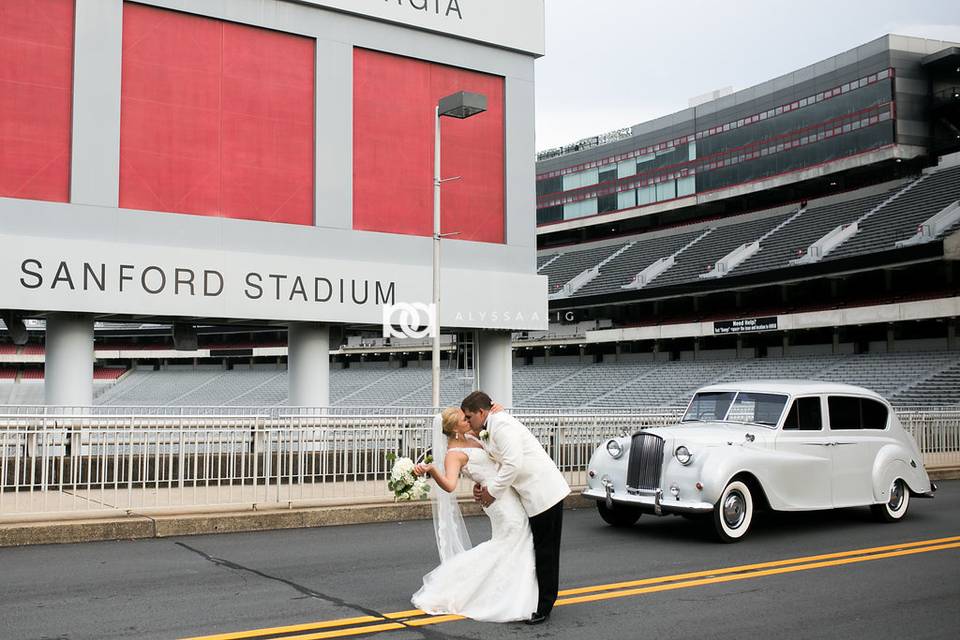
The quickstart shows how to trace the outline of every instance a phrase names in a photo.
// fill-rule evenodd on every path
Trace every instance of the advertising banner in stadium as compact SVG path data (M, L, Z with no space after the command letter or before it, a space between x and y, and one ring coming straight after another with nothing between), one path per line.
M382 324L384 306L430 303L432 296L432 268L425 266L190 249L79 240L46 239L42 242L24 243L22 237L0 235L0 294L4 308L13 309L143 315ZM542 276L478 270L443 269L440 325L449 327L521 330L545 330L548 322L546 278Z
M721 321L714 322L714 334L719 335L733 333L744 333L766 331L773 331L778 329L778 320L777 316L767 317Z
M301 0L302 3L320 6L465 38L543 56L545 48L544 0Z

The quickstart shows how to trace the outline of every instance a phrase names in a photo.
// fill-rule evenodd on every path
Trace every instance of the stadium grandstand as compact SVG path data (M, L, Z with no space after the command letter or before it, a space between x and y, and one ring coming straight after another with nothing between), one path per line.
M889 35L781 77L659 119L538 154L537 169L537 272L548 279L550 323L548 330L513 332L513 405L520 407L670 407L683 405L695 388L706 384L763 378L803 378L859 384L874 389L902 407L956 407L960 398L960 44ZM94 404L114 406L277 406L290 404L286 329L256 322L198 325L192 346L173 340L174 323L144 324L100 321L95 330ZM430 341L389 338L354 323L331 339L330 404L334 406L429 406L431 388ZM25 344L0 341L0 404L43 404L44 320L27 320ZM473 331L460 331L443 336L442 404L452 404L476 386Z

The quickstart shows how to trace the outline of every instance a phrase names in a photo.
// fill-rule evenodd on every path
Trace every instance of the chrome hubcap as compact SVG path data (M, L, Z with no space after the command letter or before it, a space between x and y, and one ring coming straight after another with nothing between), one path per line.
M725 499L723 505L723 518L726 525L731 529L735 529L742 525L746 515L746 503L742 494L738 491L731 491Z
M888 504L889 509L895 512L901 508L904 498L904 492L903 485L900 481L895 481L890 490L890 496Z

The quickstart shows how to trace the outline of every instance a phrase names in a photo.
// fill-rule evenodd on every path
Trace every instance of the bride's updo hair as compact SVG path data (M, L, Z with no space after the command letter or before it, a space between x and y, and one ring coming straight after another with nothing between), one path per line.
M456 428L460 422L463 416L463 412L458 407L448 407L442 411L441 416L442 426L441 428L444 435L451 438L456 437Z

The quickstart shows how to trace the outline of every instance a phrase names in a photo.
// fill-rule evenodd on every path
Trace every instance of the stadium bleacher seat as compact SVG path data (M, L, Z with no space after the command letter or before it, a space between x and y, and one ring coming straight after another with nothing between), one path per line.
M790 261L802 256L809 246L837 227L859 221L858 231L825 256L824 261L896 249L896 243L914 235L921 224L960 198L960 166L937 169L920 177L863 195L862 191L828 204L814 205L805 210L758 212L698 225L695 232L685 225L672 230L637 235L584 248L545 249L538 256L538 272L548 277L548 291L554 293L583 271L597 265L630 243L635 243L601 268L598 276L571 294L572 298L621 292L623 286L657 259L671 255L709 228L711 232L676 257L676 263L647 285L651 288L681 285L693 282L736 248L762 239L759 250L731 271L732 276L791 268ZM960 228L959 220L941 235Z
M828 255L826 259L838 259L851 256L894 249L897 241L907 239L915 233L918 226L929 218L960 198L960 167L950 167L935 171L919 180L917 184L867 218L856 235Z
M683 406L696 388L709 384L761 379L813 379L854 384L873 389L897 405L916 407L944 407L960 405L960 351L926 351L835 355L806 355L749 359L724 358L668 361L638 360L596 363L564 361L514 366L514 405L526 408L615 408ZM201 369L133 370L116 383L100 377L95 387L95 405L125 406L278 406L288 404L288 377L285 369L267 367L248 369ZM394 368L365 366L331 370L331 405L342 407L424 407L430 404L431 374L429 367ZM16 368L0 368L0 404L34 404L43 402L42 369L24 369L24 382L14 383ZM445 368L442 373L442 405L455 405L474 387L471 372Z

